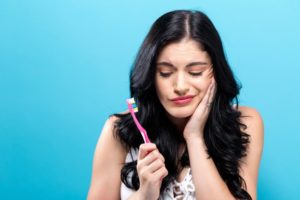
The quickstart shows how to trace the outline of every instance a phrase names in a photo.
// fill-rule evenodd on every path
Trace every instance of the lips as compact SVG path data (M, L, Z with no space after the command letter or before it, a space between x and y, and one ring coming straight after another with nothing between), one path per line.
M194 96L193 95L189 95L187 96L179 97L171 99L171 102L172 100L175 104L180 105L189 104L187 103L191 102Z

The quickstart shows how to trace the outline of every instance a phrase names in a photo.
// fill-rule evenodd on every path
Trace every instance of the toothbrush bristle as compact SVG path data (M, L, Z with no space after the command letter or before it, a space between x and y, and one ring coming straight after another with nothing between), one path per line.
M129 98L131 99L127 99L127 102L131 105L134 112L138 112L138 108L134 99L135 98Z
M133 108L134 112L138 112L138 107L134 107L136 108Z
M131 99L127 99L127 102L131 104L134 104L135 102L134 98L129 98Z

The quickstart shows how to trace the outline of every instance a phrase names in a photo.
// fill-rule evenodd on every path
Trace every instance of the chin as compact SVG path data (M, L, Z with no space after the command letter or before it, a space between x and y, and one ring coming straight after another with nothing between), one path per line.
M193 114L194 110L195 109L181 108L174 108L172 109L166 110L170 116L171 115L174 118L185 118L189 117Z

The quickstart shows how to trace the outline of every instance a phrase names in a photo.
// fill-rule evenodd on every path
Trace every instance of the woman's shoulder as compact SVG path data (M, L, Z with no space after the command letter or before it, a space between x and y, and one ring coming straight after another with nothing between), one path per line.
M116 148L117 145L121 151L125 150L124 147L116 135L117 131L116 126L117 121L121 118L118 117L118 115L127 113L127 111L123 111L125 112L118 112L120 113L110 115L106 120L102 128L99 139L98 144L98 146L107 147L108 149L112 148ZM101 145L99 145L100 142Z
M116 135L117 131L117 127L116 125L119 119L121 118L118 116L123 115L128 113L130 112L126 110L126 111L121 112L109 115L105 120L104 125L103 123L102 129L100 133L98 143L103 143L102 146L113 147L110 145L104 145L107 144L118 144L118 146L122 146L121 143Z
M107 118L105 123L104 124L103 129L100 135L101 138L102 133L104 138L106 134L106 139L110 138L109 139L109 140L115 142L113 143L118 144L118 146L123 146L121 147L125 150L123 151L128 151L128 150L123 144L120 140L120 139L117 135L117 124L120 119L120 116L125 115L129 113L129 110L125 110L125 111L117 113L111 115Z
M261 115L259 111L256 109L252 107L244 106L238 106L238 108L236 108L241 114L240 120L242 124L246 125L246 127L244 131L248 134L253 138L256 138L257 140L262 141L263 140L264 128L263 120Z
M124 115L129 113L129 110L125 110L125 111L117 113L110 115L106 121L104 126L106 125L112 127L114 127L115 123L120 119L118 115Z
M90 190L89 189L88 199L97 199L101 198L108 199L120 199L118 190L107 190L107 188L120 187L121 185L121 180L119 174L124 164L125 158L126 158L127 150L115 134L116 134L115 124L118 119L118 117L114 115L110 115L106 120L104 124L97 143L94 154L92 174Z
M248 123L262 123L262 118L260 112L255 108L247 106L239 106L234 108L237 109L241 114L241 120Z

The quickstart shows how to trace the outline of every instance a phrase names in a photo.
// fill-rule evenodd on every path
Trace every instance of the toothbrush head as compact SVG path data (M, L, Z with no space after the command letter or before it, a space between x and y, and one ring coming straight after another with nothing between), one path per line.
M134 99L135 98L131 98L126 100L129 108L130 109L129 105L130 107L131 105L131 109L132 108L134 112L138 112L138 108Z

